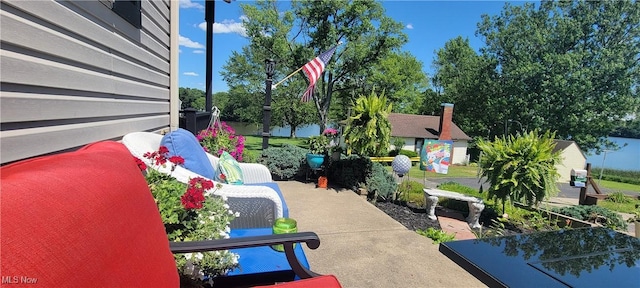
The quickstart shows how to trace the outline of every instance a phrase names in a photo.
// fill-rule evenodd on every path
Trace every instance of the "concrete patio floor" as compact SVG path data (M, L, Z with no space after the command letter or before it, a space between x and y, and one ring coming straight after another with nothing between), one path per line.
M350 190L342 190L315 188L315 183L303 183L295 181L278 181L279 185L289 208L291 218L297 219L299 231L311 231L317 233L322 241L320 247L315 250L304 248L312 270L318 273L335 275L344 287L487 287L485 285L438 251L438 245L432 243L431 239L421 236L405 227Z

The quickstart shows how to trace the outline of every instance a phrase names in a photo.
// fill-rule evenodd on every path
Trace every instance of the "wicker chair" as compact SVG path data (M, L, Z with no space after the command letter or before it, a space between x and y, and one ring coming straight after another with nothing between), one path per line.
M244 183L252 185L236 185L222 184L222 189L215 190L214 194L227 197L230 210L240 212L240 216L231 223L231 228L252 228L271 227L277 217L288 217L288 212L282 196L272 188L275 184L267 167L263 165L254 163L239 163L244 176ZM144 158L142 154L158 150L163 135L147 132L133 132L124 136L122 142L129 150L132 155L144 161L147 165L151 165L151 160ZM179 166L172 172L169 167L159 167L159 171L163 173L171 173L179 182L188 183L189 178L204 177ZM207 153L206 154L213 167L217 166L219 158ZM266 186L258 185L262 183Z

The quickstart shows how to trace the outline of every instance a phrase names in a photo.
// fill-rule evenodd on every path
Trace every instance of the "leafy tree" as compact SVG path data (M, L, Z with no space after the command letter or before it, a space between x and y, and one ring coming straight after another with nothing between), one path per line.
M446 42L444 47L438 50L433 64L436 72L433 78L433 84L444 92L439 103L430 102L430 109L436 114L440 114L440 103L446 102L455 104L455 112L452 119L462 130L471 135L493 136L503 133L497 129L491 129L492 124L503 120L503 112L508 103L499 97L500 88L495 81L497 77L495 72L496 62L476 53L470 45L468 40L459 36Z
M497 63L494 73L498 74L496 87L501 87L491 99L504 111L502 121L514 119L527 124L529 129L556 130L558 138L575 140L583 149L597 148L606 142L604 138L616 127L621 119L631 113L638 105L638 89L640 82L640 3L636 1L622 0L618 1L542 1L537 8L533 2L517 6L506 4L501 14L493 16L483 15L477 33L485 38L486 46L482 50L484 56Z
M200 108L196 102L199 98L205 99L205 91L200 90L196 88L179 87L179 98L182 103L181 109L191 108L200 109ZM201 110L204 110L204 105L203 105Z
M507 200L523 202L530 206L538 203L546 197L557 193L558 188L556 183L559 176L555 165L561 161L559 152L553 152L555 134L548 131L540 135L537 130L522 135L497 138L492 142L481 139L478 140L477 146L482 150L483 154L479 162L480 173L490 184L488 190L488 196L502 201L504 214L504 205Z
M379 97L374 91L368 96L362 96L356 100L353 110L353 116L349 117L344 133L345 140L349 146L356 154L366 156L379 156L385 154L389 149L391 133L391 125L388 119L389 113L391 113L392 105L387 103L387 99L383 92Z
M330 109L334 97L339 99L336 104L337 110L344 110L351 101L351 96L356 84L353 80L362 76L367 76L376 64L406 43L407 37L401 32L403 25L384 15L384 10L379 2L370 0L360 1L292 1L290 9L281 9L278 2L271 0L261 0L252 4L240 4L247 19L244 23L250 43L242 49L242 53L234 52L224 67L223 77L231 89L243 89L237 96L246 97L251 95L260 96L252 99L251 102L260 102L264 90L264 59L273 58L277 61L275 79L282 79L291 72L296 70L321 53L329 49L341 41L346 43L339 45L332 59L318 80L312 103L302 104L298 99L308 84L308 78L301 72L278 86L273 92L273 101L284 105L274 105L274 117L290 123L319 123L322 132L331 120ZM293 105L310 105L316 111L314 120L296 120L283 117L308 117L311 113L293 113L279 110Z
M399 113L414 114L418 112L419 105L415 105L423 91L425 91L428 85L426 74L422 70L422 63L412 55L406 52L392 53L387 57L384 58L373 67L371 74L366 80L379 90L385 91L389 101L394 104L394 111Z
M609 135L611 136L618 137L631 138L640 139L640 118L634 118L636 119L631 119L624 122L620 127L616 128L612 134Z

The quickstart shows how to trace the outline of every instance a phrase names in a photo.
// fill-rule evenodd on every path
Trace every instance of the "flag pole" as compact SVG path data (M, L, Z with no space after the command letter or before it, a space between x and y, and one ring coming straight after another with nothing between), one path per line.
M275 88L280 84L294 75L298 72L302 70L304 68L304 64L303 66L293 72L280 81L273 85L272 87Z
M298 72L302 70L304 68L304 64L303 66L293 72L280 81L273 85L272 84L272 88L275 88L286 80L290 78ZM336 46L336 47L344 43L341 41L339 41Z

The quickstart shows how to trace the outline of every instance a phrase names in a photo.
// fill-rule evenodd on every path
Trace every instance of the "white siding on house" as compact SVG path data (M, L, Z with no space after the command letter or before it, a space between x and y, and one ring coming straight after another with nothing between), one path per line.
M453 146L453 151L452 164L466 164L467 154L467 141L454 141Z
M124 134L135 131L156 131L166 129L170 126L170 99L177 99L177 89L170 90L178 75L171 74L171 67L177 65L176 36L170 33L177 25L177 12L171 12L171 1L142 1L141 29L136 28L114 12L102 1L17 1L1 1L0 8L0 24L2 28L0 54L0 117L1 129L0 164L48 153L76 148L92 142L110 139L119 140Z
M586 159L577 145L575 143L568 146L568 147L561 151L561 156L562 160L561 163L556 165L556 167L560 176L558 182L570 182L570 173L572 169L585 169L586 165Z

